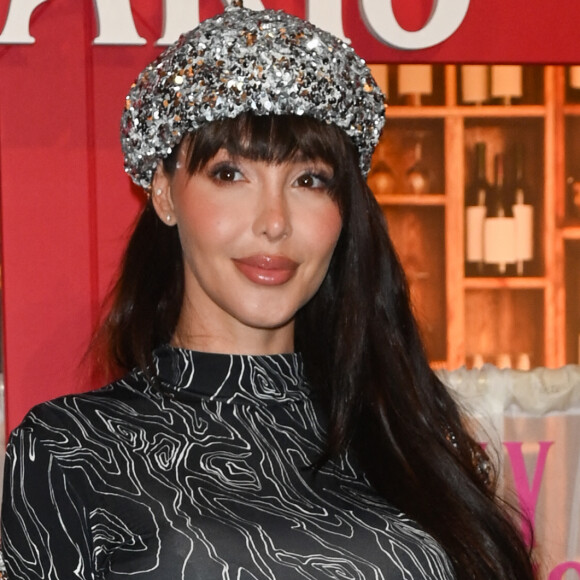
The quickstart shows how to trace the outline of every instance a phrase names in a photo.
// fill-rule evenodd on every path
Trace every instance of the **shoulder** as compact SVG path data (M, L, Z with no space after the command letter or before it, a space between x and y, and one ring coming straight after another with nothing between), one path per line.
M66 395L41 403L33 407L11 434L11 440L27 435L33 435L39 439L55 439L64 431L72 432L77 431L81 432L86 431L86 425L91 424L93 429L98 422L103 423L103 418L118 415L125 417L134 414L144 407L155 405L157 397L141 373L133 372L123 378L98 389L82 393Z

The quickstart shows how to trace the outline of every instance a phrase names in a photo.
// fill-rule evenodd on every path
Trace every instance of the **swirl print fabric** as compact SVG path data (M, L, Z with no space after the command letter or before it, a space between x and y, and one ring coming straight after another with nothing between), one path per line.
M348 455L324 465L317 473L310 466L323 450L325 422L304 378L300 355L247 356L200 353L165 346L155 352L155 387L140 371L97 391L61 398L35 407L10 437L6 460L2 517L4 553L10 580L140 579L173 580L263 580L326 579L441 580L454 578L450 561L439 545L416 524L375 494Z

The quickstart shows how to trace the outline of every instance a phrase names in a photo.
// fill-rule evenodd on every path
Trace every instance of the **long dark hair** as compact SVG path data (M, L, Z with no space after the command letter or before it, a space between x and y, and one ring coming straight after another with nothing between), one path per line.
M337 128L308 118L292 116L258 117L246 113L232 120L213 122L184 140L190 174L198 171L223 147L233 154L276 163L298 157L322 159L336 170L330 188L340 208L343 228L325 280L314 298L296 315L295 346L303 355L307 376L326 407L329 420L327 450L321 461L340 454L348 447L353 449L364 472L378 493L415 520L438 540L452 560L458 579L530 579L534 577L530 555L515 524L482 469L483 453L464 427L457 405L429 366L410 305L405 277L387 232L382 212L359 171L357 152L348 138ZM118 280L113 290L110 309L99 334L108 347L108 359L121 370L139 367L146 373L152 368L152 349L171 340L183 302L183 271L181 250L176 229L162 224L149 201L138 220L126 252ZM176 152L163 163L169 175L175 170Z

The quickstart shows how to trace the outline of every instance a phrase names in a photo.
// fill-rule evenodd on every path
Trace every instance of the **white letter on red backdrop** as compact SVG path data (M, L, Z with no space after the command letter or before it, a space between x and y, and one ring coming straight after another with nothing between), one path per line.
M309 0L307 7L306 18L318 27L331 33L345 41L350 42L345 36L342 17L342 0Z
M31 16L36 7L47 0L13 0L10 4L4 28L0 37L0 44L34 44L35 38L30 35L29 28Z
M156 43L157 45L168 46L177 40L182 33L192 29L200 23L199 18L199 0L164 0L164 24L162 36ZM263 10L264 6L260 0L245 0L244 7L255 10Z
M130 0L94 0L95 6L97 13L99 35L94 39L94 44L99 45L141 45L146 44L146 40L139 36L135 26L131 9Z
M422 29L415 31L409 31L402 28L396 19L392 5L392 0L360 0L361 14L371 32L381 41L396 48L414 50L428 48L442 42L451 36L461 24L467 12L471 0L434 0L432 12L426 24Z
M168 46L177 40L180 34L195 27L199 24L199 0L164 0L164 21L162 37L157 41L156 45Z
M247 8L254 10L264 10L265 8L261 0L244 0L244 7Z

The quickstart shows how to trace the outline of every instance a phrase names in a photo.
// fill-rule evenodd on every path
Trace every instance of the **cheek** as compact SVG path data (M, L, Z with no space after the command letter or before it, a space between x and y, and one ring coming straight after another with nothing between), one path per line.
M342 221L338 207L334 204L319 213L311 216L312 219L309 228L312 247L318 249L322 259L329 259L333 252L341 232L342 226Z
M197 201L193 200L183 204L179 208L178 225L182 244L208 249L212 247L218 247L237 237L241 221L239 213L231 211L229 208L206 201Z

